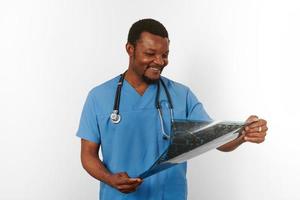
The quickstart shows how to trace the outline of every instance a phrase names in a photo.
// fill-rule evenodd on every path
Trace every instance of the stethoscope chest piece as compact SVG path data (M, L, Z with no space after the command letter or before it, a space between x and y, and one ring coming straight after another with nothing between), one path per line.
M113 111L110 116L110 118L112 122L112 123L117 124L121 121L121 117L118 113L118 110L113 110Z

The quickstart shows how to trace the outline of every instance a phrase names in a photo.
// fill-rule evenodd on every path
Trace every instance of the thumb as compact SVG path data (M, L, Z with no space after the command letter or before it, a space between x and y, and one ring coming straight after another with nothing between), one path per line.
M254 122L259 121L259 120L258 116L254 115L252 115L246 120L246 124L250 124Z
M117 175L120 177L129 178L128 174L125 172L121 172Z

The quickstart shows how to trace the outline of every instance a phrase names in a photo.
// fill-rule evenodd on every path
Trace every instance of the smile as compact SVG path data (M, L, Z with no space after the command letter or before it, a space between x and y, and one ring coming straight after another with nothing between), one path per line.
M161 69L152 67L150 67L148 68L154 71L158 71L156 72L161 71Z

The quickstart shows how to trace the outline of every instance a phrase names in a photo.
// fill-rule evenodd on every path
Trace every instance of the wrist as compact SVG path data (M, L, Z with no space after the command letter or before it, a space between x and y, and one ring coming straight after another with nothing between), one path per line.
M238 146L244 143L246 141L244 139L245 135L244 134L240 134L238 138L237 137L236 141L238 145Z
M112 186L112 177L111 179L112 175L112 174L108 172L104 173L102 180L102 182L103 182L111 186Z

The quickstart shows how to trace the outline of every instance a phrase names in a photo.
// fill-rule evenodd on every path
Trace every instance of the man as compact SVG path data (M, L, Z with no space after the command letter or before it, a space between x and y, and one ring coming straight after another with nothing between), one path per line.
M90 91L84 106L77 135L81 138L81 159L83 167L90 175L99 180L101 185L100 200L136 199L171 200L183 200L187 198L186 163L179 164L143 180L136 176L148 169L155 160L169 145L168 135L171 131L171 121L169 111L170 103L166 95L168 90L173 103L175 119L182 119L207 121L211 120L201 104L190 90L185 86L161 76L161 72L168 63L169 43L168 32L160 22L152 19L144 19L134 23L130 29L126 46L126 50L129 56L129 66L127 70L122 76L118 76L96 87ZM246 120L250 124L243 130L238 138L218 148L222 151L231 151L244 142L260 143L264 141L267 129L266 121L255 116L251 116ZM158 114L156 104L157 98L162 108L162 120ZM161 85L161 81L165 84L167 91L156 89ZM102 162L99 158L98 153L101 144L103 158ZM116 110L115 115L111 116L112 110ZM156 97L159 90L159 98Z

